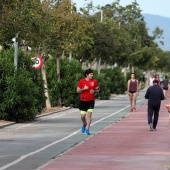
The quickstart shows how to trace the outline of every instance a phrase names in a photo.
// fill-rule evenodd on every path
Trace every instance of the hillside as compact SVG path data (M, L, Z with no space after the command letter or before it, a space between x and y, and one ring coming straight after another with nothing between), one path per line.
M147 27L149 30L149 35L152 35L152 31L158 26L159 28L163 30L164 34L163 32L163 37L163 38L165 38L160 40L164 41L164 45L162 46L161 44L159 45L161 49L170 51L170 18L164 17L158 15L144 14L143 15L145 19L146 24L147 22Z

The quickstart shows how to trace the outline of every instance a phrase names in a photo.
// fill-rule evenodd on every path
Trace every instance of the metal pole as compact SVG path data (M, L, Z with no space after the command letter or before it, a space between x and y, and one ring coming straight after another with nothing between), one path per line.
M101 22L103 22L103 9L101 9Z
M100 73L100 69L101 61L101 57L98 61L98 76ZM101 24L103 21L103 9L101 9Z
M72 50L70 50L69 53L69 62L71 62L72 58ZM73 11L73 7L72 0L70 0L71 6L71 15ZM71 47L71 42L70 45Z
M15 38L13 39L14 41L14 65L17 70L18 60L18 43L17 39L18 37L18 33L17 33Z

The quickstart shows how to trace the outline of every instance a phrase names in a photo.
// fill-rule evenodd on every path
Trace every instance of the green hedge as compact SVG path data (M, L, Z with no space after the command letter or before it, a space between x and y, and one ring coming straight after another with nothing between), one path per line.
M84 70L82 70L81 64L76 60L73 59L70 63L68 59L60 59L61 80L58 84L57 79L57 73L56 60L57 59L54 58L47 60L46 64L47 74L48 86L50 94L50 98L52 106L57 106L58 104L58 99L61 98L62 100L62 106L65 106L78 107L79 101L79 94L76 93L77 84L80 79L84 77ZM117 94L121 94L125 92L126 88L126 83L123 74L120 69L121 68L113 68L115 69L110 69L102 70L100 75L97 74L97 70L94 70L94 77L98 82L100 87L100 91L96 96L97 99L106 100L110 99L111 92L112 93Z
M21 51L19 51L18 56L18 65L17 70L14 66L14 49L0 51L0 91L1 95L0 102L0 119L11 120L18 122L27 121L33 120L38 112L41 112L42 108L44 108L46 99L44 92L44 84L40 70L36 70L32 68L33 63L31 59L33 54L26 55ZM49 91L50 99L52 106L58 106L58 99L61 98L62 102L62 106L68 106L77 108L79 104L79 95L76 91L78 81L84 77L84 71L82 68L81 63L74 59L70 63L68 59L60 59L60 70L61 74L60 76L61 80L59 83L57 80L57 73L56 58L51 58L46 61L46 67L47 79ZM123 94L126 90L127 83L120 68L116 67L117 68L102 69L100 75L97 74L97 70L94 70L94 78L98 81L100 88L100 92L96 95L96 99L105 100L110 99L110 94ZM141 73L137 71L136 75L137 79L141 74ZM126 76L130 76L130 72L129 74Z
M42 106L45 106L45 98L42 77L40 73L36 70L32 68L32 64L33 64L31 60L32 54L28 55L26 55L21 51L18 52L18 65L17 70L14 66L14 51L15 50L12 49L8 50L4 50L0 51L0 91L1 95L0 102L0 119L10 120L18 122L28 121L33 120L38 112L38 109L40 112Z
M76 60L72 59L71 64L68 59L60 59L60 76L61 80L60 83L58 83L57 78L57 74L56 70L57 70L56 64L56 60L57 59L53 58L49 60L47 60L46 65L47 73L48 89L49 87L50 98L52 106L57 106L58 104L58 100L60 97L62 101L62 105L65 106L77 107L79 102L79 94L76 93L77 84L79 79L82 78L83 72L80 63Z

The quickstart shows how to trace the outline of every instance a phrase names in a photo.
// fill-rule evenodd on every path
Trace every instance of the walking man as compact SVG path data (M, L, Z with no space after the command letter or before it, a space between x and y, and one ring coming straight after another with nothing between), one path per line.
M158 83L159 83L158 80L154 80L153 82L153 86L149 87L146 92L145 97L147 100L148 98L148 123L150 127L150 131L156 130L156 127L158 122L160 106L161 106L161 100L164 100L165 97L164 96L162 88L160 87ZM154 117L154 118L151 117L155 116Z
M82 133L86 133L86 135L90 135L90 131L89 130L92 118L92 113L94 108L95 102L95 98L94 93L95 93L99 92L99 88L97 80L96 81L93 77L93 70L89 69L87 69L84 74L85 78L82 78L78 83L77 89L77 93L80 93L80 103L79 108L81 115L81 119L83 123L81 130ZM87 117L86 119L86 115L87 113Z

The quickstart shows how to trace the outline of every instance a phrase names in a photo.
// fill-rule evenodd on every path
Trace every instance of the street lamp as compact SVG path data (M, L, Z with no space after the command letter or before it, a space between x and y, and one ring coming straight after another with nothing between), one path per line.
M71 62L72 58L72 50L70 48L69 55L69 62ZM70 0L71 8L71 15L73 11L73 5L72 0ZM70 42L70 46L71 48L71 44Z
M107 4L103 7L101 7L101 12L100 10L101 14L101 24L103 21L103 9L106 8L111 8L111 5L109 4ZM101 65L101 58L99 58L98 63L98 76L100 73L100 71L101 67L100 69Z
M18 39L18 34L17 32L16 37L15 36L12 40L14 43L14 51L15 49L14 54L14 65L17 70L18 60L18 44L17 37Z

